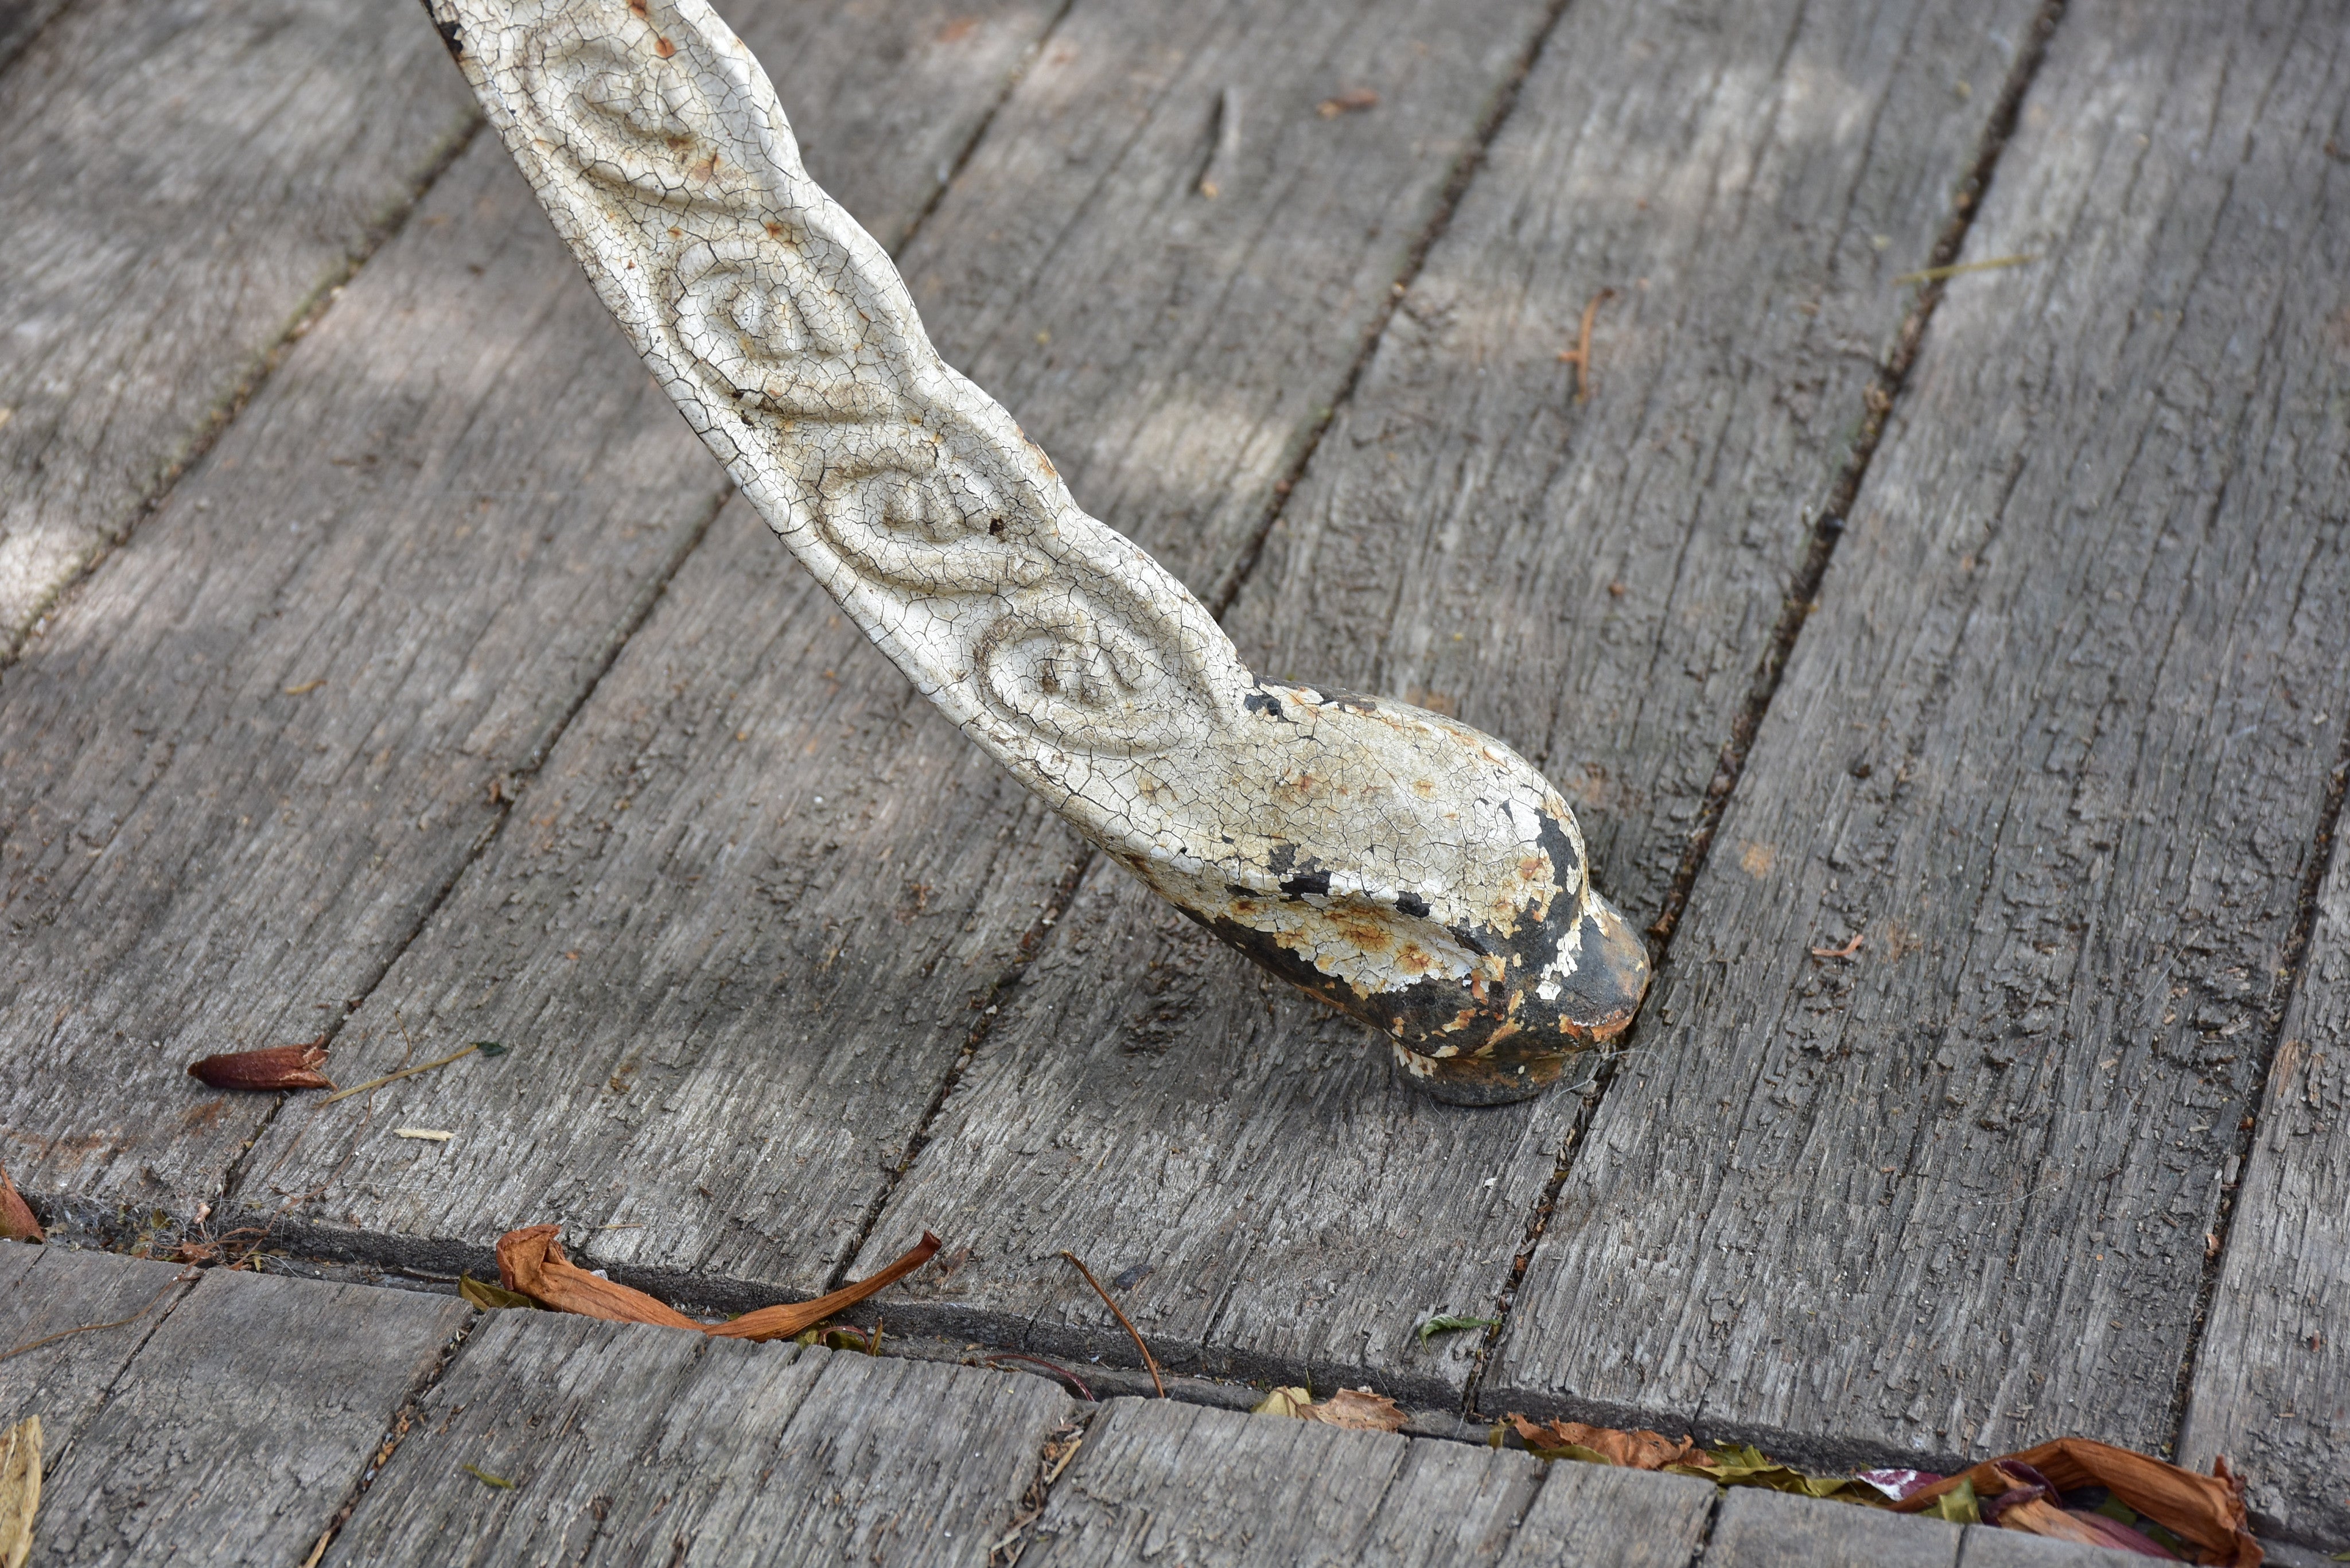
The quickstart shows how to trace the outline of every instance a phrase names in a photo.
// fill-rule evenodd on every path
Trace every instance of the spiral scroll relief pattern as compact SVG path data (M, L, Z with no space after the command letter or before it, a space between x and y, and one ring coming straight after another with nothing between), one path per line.
M1148 554L1078 509L1051 465L999 406L937 357L890 259L806 173L785 118L757 64L702 0L427 0L494 125L616 317L688 420L804 565L923 693L1066 819L1194 919L1270 971L1383 1033L1412 1079L1450 1098L1489 1104L1534 1093L1569 1054L1622 1032L1647 983L1647 956L1637 937L1590 888L1581 835L1565 801L1528 762L1492 737L1404 703L1253 679L1210 614Z
M999 406L939 359L887 254L805 174L785 118L755 60L702 0L442 0L434 6L494 121L614 312L692 422L795 553L920 688L1005 763L1032 771L1069 754L1116 756L1157 750L1222 723L1252 681L1211 616L1145 554L1076 508L1057 476Z

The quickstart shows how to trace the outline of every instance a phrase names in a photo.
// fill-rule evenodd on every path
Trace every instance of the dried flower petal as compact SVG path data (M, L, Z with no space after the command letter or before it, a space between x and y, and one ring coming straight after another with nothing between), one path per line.
M2249 1532L2241 1482L2220 1459L2211 1476L2203 1476L2148 1456L2084 1438L2066 1437L1994 1459L1918 1492L1896 1505L1896 1512L1921 1512L1935 1497L1967 1479L1980 1496L1995 1497L2006 1490L2002 1468L2031 1467L2065 1492L2100 1485L2127 1507L2200 1550L2203 1562L2230 1568L2255 1568L2263 1559L2262 1550ZM2004 1517L2021 1524L2022 1510L2011 1510Z
M318 1071L329 1054L322 1037L320 1041L211 1055L194 1062L188 1068L189 1073L213 1088L233 1090L333 1089L336 1085Z

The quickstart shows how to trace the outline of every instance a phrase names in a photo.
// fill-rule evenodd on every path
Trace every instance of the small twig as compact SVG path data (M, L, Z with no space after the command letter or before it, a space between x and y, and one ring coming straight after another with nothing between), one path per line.
M1073 1252L1064 1250L1060 1254L1076 1268L1110 1309L1119 1324L1126 1329L1141 1355L1151 1376L1159 1396L1163 1398L1168 1396L1158 1366L1141 1336L1126 1315L1085 1264Z
M1601 304L1616 296L1613 287L1603 287L1588 299L1582 314L1576 348L1560 351L1557 357L1559 362L1575 364L1576 375L1575 401L1579 404L1589 400L1589 370L1593 327L1596 311Z
M1857 953L1863 944L1865 933L1856 932L1846 943L1839 948L1828 948L1814 947L1809 950L1811 956L1823 959L1847 959Z
M87 1333L108 1330L127 1325L142 1318L165 1298L176 1285L192 1282L201 1277L198 1272L192 1270L174 1276L140 1310L127 1317L110 1322L86 1324L56 1333L25 1343L0 1354L1 1363L63 1339Z
M1096 1397L1087 1384L1074 1373L1041 1357L1017 1353L996 1352L983 1357L985 1364L993 1367L1005 1362L1020 1362L1041 1367L1072 1386L1087 1403L1097 1403Z
M1893 286L1936 282L1964 274L2015 266L2041 259L2036 253L2012 254L2000 257L1926 268L1899 275L1892 280Z
M316 1104L321 1107L401 1079L449 1064L471 1054L486 1051L493 1054L502 1052L504 1048L490 1042L475 1042L442 1057L425 1063L405 1067L325 1096Z

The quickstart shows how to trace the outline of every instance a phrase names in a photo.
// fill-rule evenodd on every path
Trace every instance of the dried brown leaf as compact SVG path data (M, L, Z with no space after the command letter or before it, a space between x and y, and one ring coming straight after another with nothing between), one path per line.
M321 1041L211 1055L191 1064L188 1073L214 1089L258 1091L332 1088L336 1086L318 1069L326 1063L329 1050Z
M24 1568L31 1549L33 1526L40 1498L42 1477L41 1451L42 1435L39 1417L32 1414L0 1434L0 1568Z
M0 1238L39 1244L45 1241L45 1233L38 1220L4 1168L0 1168Z
M496 1249L502 1286L526 1295L546 1307L609 1321L641 1323L702 1332L705 1326L643 1293L617 1283L570 1263L557 1239L560 1227L552 1223L518 1229L500 1237Z
M1345 113L1366 111L1378 107L1381 98L1376 90L1367 88L1357 88L1343 91L1317 105L1317 113L1327 119Z
M1351 1429L1392 1432L1399 1431L1406 1422L1406 1413L1393 1401L1367 1388L1339 1390L1327 1400L1312 1406L1299 1413L1306 1419Z
M942 1244L935 1235L926 1231L915 1247L871 1276L810 1302L761 1308L723 1324L710 1325L706 1331L714 1335L762 1341L790 1337L869 1296L929 1262Z
M1688 1436L1676 1442L1651 1429L1624 1430L1557 1420L1538 1426L1524 1416L1513 1413L1504 1417L1528 1448L1539 1453L1573 1448L1592 1451L1615 1466L1655 1471L1671 1464L1708 1464L1710 1456Z
M916 1247L874 1275L811 1302L762 1308L724 1323L705 1324L688 1317L647 1293L614 1282L569 1262L557 1239L559 1226L549 1224L521 1228L504 1235L496 1245L502 1287L527 1296L547 1308L612 1321L641 1323L755 1341L788 1338L872 1294L929 1261L941 1244L928 1231Z
M1406 1412L1391 1399L1374 1394L1368 1387L1340 1390L1325 1402L1313 1402L1309 1389L1293 1386L1274 1388L1252 1409L1252 1413L1294 1417L1353 1429L1394 1432L1404 1427Z

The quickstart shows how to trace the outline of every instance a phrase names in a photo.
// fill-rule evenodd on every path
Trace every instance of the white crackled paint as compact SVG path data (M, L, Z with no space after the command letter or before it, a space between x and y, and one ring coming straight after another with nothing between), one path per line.
M937 357L889 257L804 171L786 119L757 61L702 0L428 0L438 24L511 151L604 300L682 412L793 552L877 645L969 736L1147 883L1261 963L1388 1034L1411 1075L1446 1097L1479 1102L1522 1097L1555 1075L1565 1054L1621 1031L1647 984L1646 950L1588 883L1580 834L1567 805L1533 767L1495 739L1403 703L1258 681L1205 608L1140 547L1077 508L1051 464L1000 406Z

